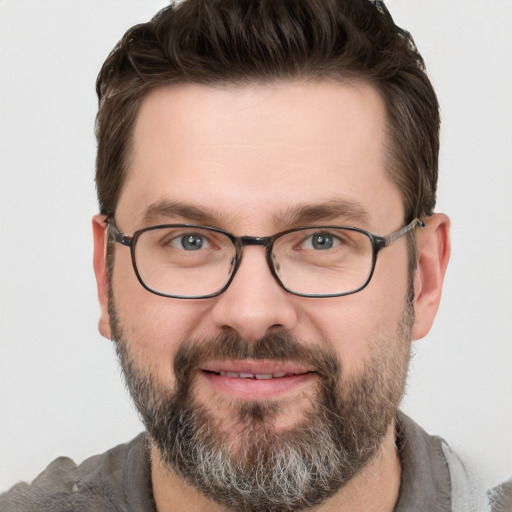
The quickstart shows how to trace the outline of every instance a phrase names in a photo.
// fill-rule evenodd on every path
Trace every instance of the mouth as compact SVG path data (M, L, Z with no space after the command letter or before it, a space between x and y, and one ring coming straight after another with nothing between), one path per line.
M232 399L251 400L259 400L277 398L281 398L285 395L295 392L304 385L315 379L317 374L314 369L291 363L285 363L270 361L242 360L244 361L220 361L208 363L199 369L199 374L213 390Z
M261 374L253 373L240 373L220 370L219 372L209 372L217 375L231 378L242 379L247 379L264 380L275 379L280 378L291 377L295 375L301 375L304 373L287 373L283 372L269 373L259 373Z

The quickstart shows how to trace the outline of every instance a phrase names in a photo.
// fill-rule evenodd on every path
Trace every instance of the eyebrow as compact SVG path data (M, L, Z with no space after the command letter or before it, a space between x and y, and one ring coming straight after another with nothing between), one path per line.
M198 206L177 201L171 201L163 199L150 205L143 211L142 222L146 225L156 222L161 222L162 218L177 218L188 223L195 223L215 227L224 216L216 211L209 212Z
M336 221L346 223L350 222L367 225L369 221L369 215L365 208L358 201L334 199L319 203L300 203L273 214L272 219L275 224L285 228L302 225L306 225L319 222ZM150 205L143 212L142 221L146 226L155 223L161 223L163 218L170 219L214 227L222 227L226 225L228 217L217 210L207 210L199 206L178 201L171 201L163 199Z
M367 225L369 221L369 214L362 204L356 201L340 200L330 200L320 204L310 204L304 203L288 208L273 216L276 223L288 226L306 225L311 223L331 221L341 221L345 223L350 222Z

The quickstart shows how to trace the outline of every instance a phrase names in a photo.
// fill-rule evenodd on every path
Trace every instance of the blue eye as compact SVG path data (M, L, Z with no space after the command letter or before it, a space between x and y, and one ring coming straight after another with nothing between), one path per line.
M339 245L342 241L340 239L331 233L327 232L319 232L313 234L304 241L304 247L308 249L323 250L327 250Z
M210 245L207 239L203 236L199 234L195 233L188 233L175 238L170 242L171 246L189 251L197 251L204 248L208 248Z

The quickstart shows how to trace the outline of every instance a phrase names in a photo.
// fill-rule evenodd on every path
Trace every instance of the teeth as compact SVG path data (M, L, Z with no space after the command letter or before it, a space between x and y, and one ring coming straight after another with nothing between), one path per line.
M251 379L262 380L268 380L274 378L282 378L290 374L285 372L281 372L270 374L264 374L244 373L240 373L224 371L219 371L218 374L224 376L231 378Z

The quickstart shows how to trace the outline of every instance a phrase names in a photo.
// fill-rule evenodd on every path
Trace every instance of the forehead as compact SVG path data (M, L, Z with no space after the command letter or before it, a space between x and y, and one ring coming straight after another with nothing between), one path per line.
M303 83L282 82L245 86L232 85L213 87L187 84L160 88L149 94L142 103L134 126L133 145L128 174L121 193L116 217L123 216L135 227L139 227L147 212L160 203L178 203L202 209L228 223L236 219L263 226L288 209L303 205L339 202L352 203L356 209L367 211L369 217L381 217L394 208L400 210L401 202L398 191L385 172L385 108L379 95L370 85L363 83L344 84L324 82Z

